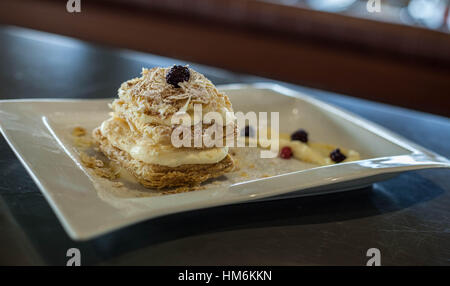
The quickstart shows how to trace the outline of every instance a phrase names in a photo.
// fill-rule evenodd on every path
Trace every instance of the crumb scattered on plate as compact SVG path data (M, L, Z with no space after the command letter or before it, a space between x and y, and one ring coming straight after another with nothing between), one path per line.
M119 188L124 186L125 185L121 182L113 182L113 187Z
M92 146L93 144L93 139L87 136L87 134L86 129L85 129L82 127L76 126L78 127L73 128L72 133L71 133L74 138L74 143L76 147L81 148L88 148Z
M110 164L106 164L102 161L98 159L94 156L90 156L84 152L80 151L80 158L83 165L88 168L92 169L95 173L98 176L112 180L118 178L120 172L120 168L119 168L113 164L109 163Z
M76 126L78 127L75 127L72 131L72 135L78 137L85 136L86 134L86 130L82 127Z

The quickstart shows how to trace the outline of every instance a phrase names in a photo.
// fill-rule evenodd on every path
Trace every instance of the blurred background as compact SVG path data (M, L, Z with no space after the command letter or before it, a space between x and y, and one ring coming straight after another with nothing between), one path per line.
M223 68L231 71L251 74L419 110L443 115L450 116L450 22L449 0L210 0L80 0L81 12L69 13L66 8L67 0L1 0L0 5L0 24L20 26L73 37L108 46L131 49Z

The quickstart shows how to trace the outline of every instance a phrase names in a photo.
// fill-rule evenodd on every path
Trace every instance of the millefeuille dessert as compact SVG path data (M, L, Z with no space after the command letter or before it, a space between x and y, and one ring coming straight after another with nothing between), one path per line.
M222 115L223 119L224 138L228 135L227 130L232 130L236 134L236 125L232 123L231 129L226 129L225 123L229 113L233 111L232 106L227 96L220 92L216 88L206 77L190 68L182 66L174 66L170 68L164 68L142 69L142 76L124 82L118 90L118 98L110 105L112 109L111 116L93 131L93 136L101 151L110 159L118 163L132 174L142 185L152 188L159 188L186 186L196 186L208 179L220 176L232 170L234 165L233 159L228 153L228 147L211 147L204 144L189 147L181 146L173 146L171 138L172 132L181 124L173 124L172 117L178 114L186 114L193 119L194 105L201 105L203 113L214 111ZM200 124L199 129L202 135L211 124L198 123L192 120L190 126L185 127L194 130L194 124Z

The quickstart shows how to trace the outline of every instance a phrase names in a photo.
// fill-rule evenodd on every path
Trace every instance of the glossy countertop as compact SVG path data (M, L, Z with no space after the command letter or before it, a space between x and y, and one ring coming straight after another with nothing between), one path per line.
M0 146L0 265L65 265L67 249L75 247L81 249L82 265L366 265L368 248L380 248L382 265L450 265L450 171L445 169L410 172L368 188L336 194L225 206L171 215L151 220L84 242L75 242L69 238L41 193L2 136ZM163 66L185 62L158 56L99 46L73 39L14 27L0 27L0 99L25 98L113 98L121 82L136 75L142 67ZM297 86L281 83L348 110L385 127L445 157L450 158L450 120L446 118ZM217 84L261 82L267 80L189 63Z

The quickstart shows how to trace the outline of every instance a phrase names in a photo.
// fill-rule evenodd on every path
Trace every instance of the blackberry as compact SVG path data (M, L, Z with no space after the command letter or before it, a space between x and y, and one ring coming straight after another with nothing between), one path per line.
M330 153L330 157L334 162L339 163L343 161L347 158L344 154L342 154L339 148L337 148Z
M177 88L181 87L177 84L185 81L189 81L190 76L190 72L188 67L186 67L179 65L175 65L167 72L166 77L166 82Z
M296 141L294 140L300 141L304 143L307 143L308 141L308 134L304 129L300 129L291 134L291 140Z

